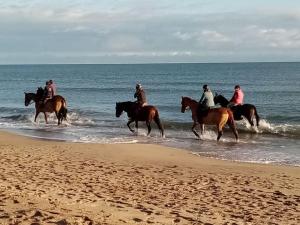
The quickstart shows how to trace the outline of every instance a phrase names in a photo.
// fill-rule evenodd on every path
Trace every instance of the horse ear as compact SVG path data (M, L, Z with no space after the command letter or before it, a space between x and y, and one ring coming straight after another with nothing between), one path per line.
M215 96L218 96L218 94L219 93L215 92Z

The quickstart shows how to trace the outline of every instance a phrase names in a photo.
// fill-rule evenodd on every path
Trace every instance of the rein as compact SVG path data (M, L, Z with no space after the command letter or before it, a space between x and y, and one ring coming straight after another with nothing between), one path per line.
M34 103L35 101L34 100L30 100L29 104L27 105L30 105Z

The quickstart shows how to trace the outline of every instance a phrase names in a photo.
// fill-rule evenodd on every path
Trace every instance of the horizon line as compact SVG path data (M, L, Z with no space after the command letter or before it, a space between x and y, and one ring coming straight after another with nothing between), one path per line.
M66 65L145 65L150 64L148 65L157 64L231 64L256 63L300 63L300 61L241 61L239 62L154 62L134 63L10 63L4 64L0 63L0 66L20 65Z

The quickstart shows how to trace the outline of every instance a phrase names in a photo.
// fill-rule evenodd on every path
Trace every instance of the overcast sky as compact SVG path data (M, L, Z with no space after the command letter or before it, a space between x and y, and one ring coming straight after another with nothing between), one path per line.
M145 63L168 62L237 62L260 61L300 61L300 0L135 0L12 0L0 0L0 64L73 63Z

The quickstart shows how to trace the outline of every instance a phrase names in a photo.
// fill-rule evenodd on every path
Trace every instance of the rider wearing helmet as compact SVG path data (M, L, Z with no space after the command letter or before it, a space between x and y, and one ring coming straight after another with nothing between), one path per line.
M141 84L137 84L136 87L136 91L134 95L134 98L137 98L136 104L137 102L139 106L142 107L146 105L147 104L146 100L146 96Z

